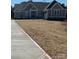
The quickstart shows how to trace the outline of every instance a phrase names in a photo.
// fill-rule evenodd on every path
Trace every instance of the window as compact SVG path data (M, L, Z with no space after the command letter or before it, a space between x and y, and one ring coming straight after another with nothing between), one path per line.
M56 15L56 10L54 11L55 13L54 14Z
M64 14L64 11L62 9L61 11L61 16L65 15Z
M51 16L51 10L48 10L48 15Z
M52 14L56 16L60 16L61 15L61 11L58 9L59 10L56 9L52 11Z
M66 10L62 10L63 17L64 16L66 15Z
M57 16L59 16L59 10L57 10Z
M52 10L52 16L54 16L54 10Z

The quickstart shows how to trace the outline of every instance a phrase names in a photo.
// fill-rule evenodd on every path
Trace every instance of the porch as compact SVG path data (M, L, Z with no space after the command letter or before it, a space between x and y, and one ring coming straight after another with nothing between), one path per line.
M44 14L43 11L37 10L26 10L22 11L18 11L14 12L14 18L23 19L43 19L44 18Z

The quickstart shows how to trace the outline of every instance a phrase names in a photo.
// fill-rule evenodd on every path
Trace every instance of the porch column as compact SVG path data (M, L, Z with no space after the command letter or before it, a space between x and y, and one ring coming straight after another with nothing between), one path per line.
M48 19L48 10L46 10L46 13L45 18Z
M31 8L30 11L30 15L29 13L30 16L30 20L31 18Z

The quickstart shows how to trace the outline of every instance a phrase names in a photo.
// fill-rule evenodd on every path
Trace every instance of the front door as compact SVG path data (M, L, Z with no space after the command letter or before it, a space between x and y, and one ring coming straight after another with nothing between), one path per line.
M30 14L31 14L31 18L33 19L37 18L37 12L33 10L32 10Z
M25 11L25 18L29 19L30 17L30 11Z

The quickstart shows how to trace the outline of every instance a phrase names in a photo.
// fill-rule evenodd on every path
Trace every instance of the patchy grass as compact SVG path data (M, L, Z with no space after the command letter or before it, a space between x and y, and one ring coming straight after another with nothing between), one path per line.
M53 59L66 59L67 57L67 33L66 29L67 31L67 26L66 22L54 21L40 20L23 20L21 21L17 21L17 22L25 31L27 33L42 47L52 58Z

